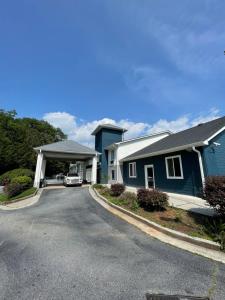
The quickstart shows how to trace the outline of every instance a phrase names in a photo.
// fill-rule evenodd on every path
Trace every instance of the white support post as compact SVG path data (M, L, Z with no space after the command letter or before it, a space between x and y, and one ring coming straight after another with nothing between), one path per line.
M46 164L46 160L44 158L42 162L41 173L41 178L39 179L44 179L45 175Z
M92 184L96 184L97 182L97 155L93 157L92 162L92 167L91 182Z
M36 166L35 176L34 183L34 187L39 188L40 181L41 177L42 170L43 158L43 154L41 151L38 153Z

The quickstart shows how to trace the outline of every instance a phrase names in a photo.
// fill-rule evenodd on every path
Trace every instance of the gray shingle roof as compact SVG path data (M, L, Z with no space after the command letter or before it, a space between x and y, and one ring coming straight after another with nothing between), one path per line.
M174 134L172 134L160 140L155 143L140 150L123 159L128 160L137 157L152 155L159 153L165 153L170 151L170 149L172 153L175 149L183 148L184 150L187 145L187 149L189 145L197 146L204 145L204 142L216 133L225 126L225 116L206 123L200 124L196 126Z
M93 155L97 153L95 150L88 147L82 145L74 141L70 140L63 140L65 141L54 142L56 143L49 144L34 148L35 151L40 150L50 152L73 153L82 154L87 154Z
M90 134L92 135L96 135L98 131L99 131L104 128L109 129L117 130L122 132L126 132L128 130L121 127L115 125L109 124L100 124L102 125L98 125L95 130Z

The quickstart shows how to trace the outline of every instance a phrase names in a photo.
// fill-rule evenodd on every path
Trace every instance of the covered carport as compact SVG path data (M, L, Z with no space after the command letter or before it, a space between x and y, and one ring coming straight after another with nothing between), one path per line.
M84 165L91 166L91 183L95 185L97 178L97 162L99 153L92 149L88 147L82 145L74 141L68 140L58 142L41 146L34 148L34 150L37 154L37 159L35 175L34 183L34 187L39 187L41 179L44 179L45 175L46 163L47 159L70 160L83 161Z

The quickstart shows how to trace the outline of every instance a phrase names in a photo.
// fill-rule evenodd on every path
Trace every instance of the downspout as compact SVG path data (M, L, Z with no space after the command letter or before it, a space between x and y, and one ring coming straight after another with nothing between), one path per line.
M198 154L199 164L200 168L201 178L203 189L205 185L205 178L203 164L201 153L200 151L195 148L195 146L192 146L192 150Z

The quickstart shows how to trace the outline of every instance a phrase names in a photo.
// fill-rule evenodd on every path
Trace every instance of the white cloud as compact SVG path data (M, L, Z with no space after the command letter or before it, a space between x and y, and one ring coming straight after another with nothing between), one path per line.
M196 125L200 123L203 123L219 117L219 111L213 107L209 112L200 114L194 117L187 115L182 116L174 120L170 121L165 119L161 119L154 124L139 122L134 122L127 119L123 119L118 121L108 118L86 122L79 119L77 117L66 112L54 112L46 113L43 118L45 120L51 124L55 127L61 128L64 133L68 135L68 139L76 140L78 142L94 148L94 138L90 133L100 124L111 124L120 126L129 130L125 135L125 139L137 137L142 135L151 134L167 130L174 132L180 131Z

